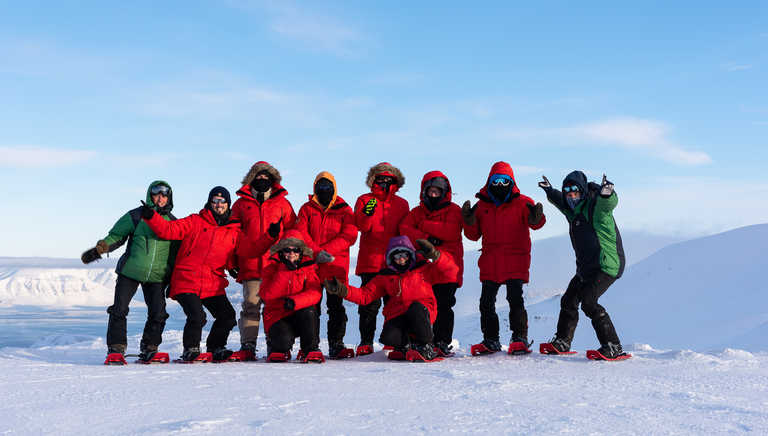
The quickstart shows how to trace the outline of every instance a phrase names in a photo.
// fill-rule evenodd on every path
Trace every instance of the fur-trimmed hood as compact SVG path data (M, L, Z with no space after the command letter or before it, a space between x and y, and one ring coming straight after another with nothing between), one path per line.
M369 169L366 180L366 184L370 189L373 185L374 179L377 175L385 174L383 175L389 175L395 178L398 189L402 187L405 183L405 178L401 171L398 168L387 162L382 162L375 165Z
M242 184L246 186L250 185L258 173L265 171L271 175L273 179L273 187L280 185L282 179L280 174L278 170L266 161L259 161L254 164L250 169L243 179Z
M293 229L285 232L284 237L270 248L270 253L275 254L284 249L285 248L292 246L301 248L303 257L309 259L313 258L313 252L311 248L306 245L302 238L302 234L298 231Z

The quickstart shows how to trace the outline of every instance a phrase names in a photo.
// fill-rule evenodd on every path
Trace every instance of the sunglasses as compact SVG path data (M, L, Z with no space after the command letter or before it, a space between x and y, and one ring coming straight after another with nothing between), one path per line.
M397 252L392 255L393 259L397 261L397 260L410 259L410 253L406 252Z
M495 186L508 186L513 182L509 179L504 178L498 177L500 178L496 178L491 181L491 184Z
M170 188L164 185L157 185L152 187L151 186L150 193L153 195L159 195L157 194L163 195L167 197L170 191Z
M392 184L395 182L394 178L387 176L382 176L374 178L374 182L378 184L385 183Z
M565 186L563 189L563 191L567 193L570 192L579 192L580 190L578 186L574 185L570 186Z
M297 247L287 247L283 249L282 252L287 254L290 253L296 253L298 254L302 252L301 248Z
M213 198L212 200L211 198L211 203L214 204L218 205L219 204L226 204L228 203L226 199L220 198Z

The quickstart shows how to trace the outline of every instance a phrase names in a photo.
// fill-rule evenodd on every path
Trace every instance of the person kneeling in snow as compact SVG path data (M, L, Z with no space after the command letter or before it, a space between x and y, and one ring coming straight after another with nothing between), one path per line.
M267 336L268 360L275 360L273 355L281 354L288 358L296 337L300 337L300 356L307 357L311 353L319 352L319 323L316 306L322 297L320 284L315 263L312 259L313 253L303 240L301 233L296 230L288 230L283 238L270 248L272 262L264 268L260 293L264 306L264 325Z
M207 350L215 361L226 361L233 353L226 348L229 333L236 324L236 313L226 294L225 290L229 283L225 274L225 269L233 270L235 263L235 251L240 235L240 221L231 221L230 194L224 187L217 186L210 191L207 202L199 213L174 221L167 221L145 205L142 209L142 216L150 228L159 238L167 240L181 240L181 246L172 272L169 296L181 305L187 317L183 337L184 351L180 359L187 362L194 361L200 354L201 330L206 323L205 307L215 319L206 341Z
M388 295L383 311L385 321L380 338L382 343L405 355L409 348L417 352L424 361L435 360L437 354L432 343L433 337L432 325L437 317L437 306L432 286L445 277L457 274L458 269L450 254L438 251L430 241L420 239L416 242L424 259L417 259L417 252L407 236L397 236L390 239L386 252L386 267L362 288L347 286L339 279L327 280L323 283L328 293L340 296L359 305L364 305Z

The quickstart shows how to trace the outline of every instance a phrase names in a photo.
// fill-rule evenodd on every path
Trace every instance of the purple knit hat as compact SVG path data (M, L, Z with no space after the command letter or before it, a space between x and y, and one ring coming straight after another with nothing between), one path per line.
M386 253L386 263L388 268L395 270L391 262L391 254L398 251L406 251L410 253L412 261L411 266L413 265L416 257L416 252L415 248L407 236L402 235L393 237L389 240Z

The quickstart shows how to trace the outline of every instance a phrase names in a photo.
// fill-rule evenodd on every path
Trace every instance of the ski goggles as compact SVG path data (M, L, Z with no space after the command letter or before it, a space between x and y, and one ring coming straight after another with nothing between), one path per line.
M226 199L218 197L213 197L210 202L213 204L217 205L220 204L226 204L228 203Z
M512 184L512 180L508 178L502 177L497 177L491 180L491 185L496 186L508 186Z
M287 247L281 250L284 253L293 253L300 254L302 250L298 247Z
M168 186L162 185L156 185L151 187L150 191L151 195L163 195L167 197L168 196L170 192L170 188Z
M567 186L563 187L563 192L567 192L565 193L572 192L579 192L580 190L578 186L576 185L570 185L572 186Z
M411 256L409 252L405 251L399 251L401 252L397 252L392 255L393 260L397 261L400 260L406 260L410 259Z

